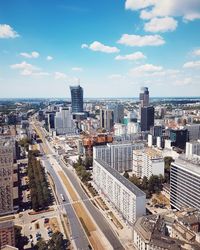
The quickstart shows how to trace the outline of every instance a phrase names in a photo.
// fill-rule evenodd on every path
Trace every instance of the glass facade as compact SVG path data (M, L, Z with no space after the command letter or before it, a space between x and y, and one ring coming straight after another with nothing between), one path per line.
M70 86L71 96L72 109L72 113L82 113L83 111L83 88L79 85L77 86Z

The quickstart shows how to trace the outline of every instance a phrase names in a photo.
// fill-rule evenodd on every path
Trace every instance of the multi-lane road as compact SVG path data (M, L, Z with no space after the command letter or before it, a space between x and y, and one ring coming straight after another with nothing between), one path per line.
M70 225L71 233L71 239L69 240L73 241L77 249L89 249L88 247L90 244L82 227L80 223L70 202L70 200L66 191L52 166L46 156L45 155L42 159L46 169L49 173L53 179L56 188L56 192L59 198L60 194L63 194L65 201L60 200L60 202L67 215L68 220Z
M88 197L82 188L74 173L66 166L60 156L55 154L51 146L47 140L46 140L44 131L42 129L39 124L34 123L33 126L39 134L44 144L45 149L44 152L49 154L54 157L54 158L65 173L73 185L73 187L79 195L80 199L83 201L90 215L96 223L101 231L105 236L109 242L113 249L124 249L116 234L113 231L111 227L104 217L100 212L92 203L88 198ZM79 249L88 249L89 242L88 241L85 233L78 219L72 206L68 204L66 205L63 204L67 214L69 221L71 229L72 234L72 238L78 250ZM58 176L56 171L52 167L47 157L45 156L42 158L47 169L51 175L53 179L58 193L64 194L66 199L66 203L70 203L70 199Z

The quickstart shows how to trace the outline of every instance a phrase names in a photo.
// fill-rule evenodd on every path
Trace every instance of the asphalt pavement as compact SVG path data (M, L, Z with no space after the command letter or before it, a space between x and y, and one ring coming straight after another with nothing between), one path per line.
M75 244L77 248L78 249L89 249L88 246L90 244L83 229L81 224L80 223L70 202L68 195L65 191L65 189L62 184L60 180L46 157L43 157L43 160L46 168L48 172L49 172L53 179L55 184L57 194L59 197L61 193L65 197L65 201L63 202L61 200L61 206L63 204L62 208L63 207L67 215L67 219L68 218L71 230L71 242L73 239Z

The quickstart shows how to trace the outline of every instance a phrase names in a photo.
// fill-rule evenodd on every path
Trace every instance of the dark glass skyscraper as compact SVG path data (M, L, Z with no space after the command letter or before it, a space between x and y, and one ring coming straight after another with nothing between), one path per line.
M141 131L149 131L151 126L154 126L154 107L150 106L146 107L142 107L141 110Z
M149 92L147 87L142 87L141 90L139 98L141 103L141 107L149 106Z
M83 111L83 88L79 85L77 86L70 86L71 94L72 111L72 113L82 113Z

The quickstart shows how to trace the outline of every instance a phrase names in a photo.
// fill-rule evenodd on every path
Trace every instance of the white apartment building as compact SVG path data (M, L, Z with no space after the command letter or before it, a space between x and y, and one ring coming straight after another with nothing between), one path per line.
M9 137L0 137L0 215L3 215L8 214L13 212L13 174L14 154L14 149L13 140Z
M127 125L127 133L128 135L135 134L139 132L140 132L140 128L139 123L129 122Z
M133 171L136 176L140 178L142 178L145 176L150 179L151 175L163 175L164 177L164 159L161 153L155 149L151 148L145 148L145 149L134 151L133 152Z
M127 129L125 124L117 123L115 124L114 125L114 135L117 136L125 136L127 132Z
M56 112L55 119L55 129L57 134L59 135L70 134L75 132L75 129L72 117L72 114L71 107L60 107L60 108L59 112Z
M93 159L98 159L104 161L119 172L123 172L128 170L132 170L133 160L133 150L142 149L144 148L144 144L140 143L129 143L123 142L125 143L116 143L108 144L105 146L97 146L93 148Z
M186 143L186 158L190 159L195 158L199 158L200 160L200 140L197 141L189 142Z
M108 164L100 160L95 159L93 165L93 176L94 186L103 197L105 196L115 207L119 211L123 217L129 224L133 225L137 218L141 216L145 215L146 211L145 207L146 201L146 194L142 191L136 186L124 177L118 173L115 169L111 168Z
M177 209L179 210L183 208L184 207L193 207L199 209L200 209L200 194L199 196L200 188L200 161L196 160L190 161L192 160L182 159L178 158L175 162L172 162L171 166L170 187L170 203L172 207Z

